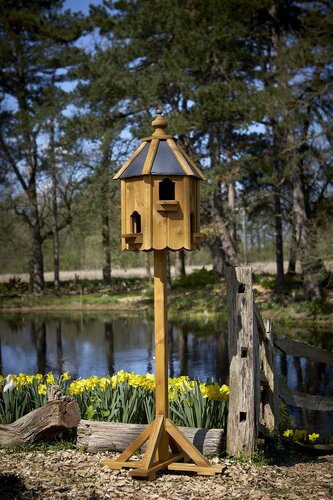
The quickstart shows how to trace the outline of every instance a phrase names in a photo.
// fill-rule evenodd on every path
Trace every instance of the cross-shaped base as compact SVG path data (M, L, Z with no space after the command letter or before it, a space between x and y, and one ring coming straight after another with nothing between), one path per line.
M163 469L187 472L191 471L201 475L213 475L223 472L225 466L219 465L212 465L167 417L159 415L147 427L121 454L116 460L105 459L101 463L115 470L123 468L133 468L129 473L133 478L141 479L154 480L158 471ZM141 460L129 460L142 446L148 440L146 452Z

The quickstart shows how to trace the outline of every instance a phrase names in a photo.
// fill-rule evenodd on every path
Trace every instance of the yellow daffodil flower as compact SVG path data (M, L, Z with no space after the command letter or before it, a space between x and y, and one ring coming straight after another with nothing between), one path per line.
M53 385L55 384L55 380L54 376L52 372L49 372L46 376L46 383L49 385Z
M310 433L308 437L309 439L312 444L318 439L320 435L316 433L312 433L311 435Z
M71 376L70 376L68 371L65 371L62 375L63 380L68 381L71 379Z
M38 394L42 395L46 395L47 393L47 386L44 384L40 384L38 387Z

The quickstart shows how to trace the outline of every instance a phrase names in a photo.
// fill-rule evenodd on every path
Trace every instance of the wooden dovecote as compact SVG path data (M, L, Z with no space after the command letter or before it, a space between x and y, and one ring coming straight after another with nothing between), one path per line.
M199 213L199 182L206 179L199 169L175 140L165 132L167 123L158 109L156 119L151 123L155 130L151 137L144 138L140 146L120 170L114 178L121 180L121 206L122 248L134 251L142 250L154 252L154 294L155 370L156 385L155 398L155 418L146 428L115 460L105 459L102 463L115 470L127 467L132 469L129 473L132 478L154 480L157 472L163 469L194 472L204 475L214 475L222 472L223 467L219 465L212 465L182 433L168 417L168 337L167 314L167 260L168 250L197 249L201 239ZM130 459L147 442L146 450L141 460Z
M121 180L121 217L122 249L134 251L147 251L168 249L173 250L193 250L198 249L203 236L200 232L200 181L207 179L175 139L164 131L168 124L162 115L161 110L157 110L157 116L152 123L154 130L152 136L144 138L139 147L113 178Z

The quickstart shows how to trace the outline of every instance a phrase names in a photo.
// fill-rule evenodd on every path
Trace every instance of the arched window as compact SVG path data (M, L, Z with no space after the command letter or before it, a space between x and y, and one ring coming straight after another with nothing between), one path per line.
M141 233L141 215L136 211L134 211L131 216L131 221L132 233L137 234L137 233Z
M167 178L161 181L159 185L159 200L175 200L175 184L171 179Z

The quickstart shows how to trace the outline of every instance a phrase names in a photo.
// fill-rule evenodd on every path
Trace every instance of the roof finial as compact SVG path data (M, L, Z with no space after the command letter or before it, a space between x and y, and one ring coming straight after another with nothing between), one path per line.
M158 107L157 111L157 115L152 124L155 130L153 134L153 136L163 136L167 134L163 131L167 126L167 122L162 115L162 109Z

